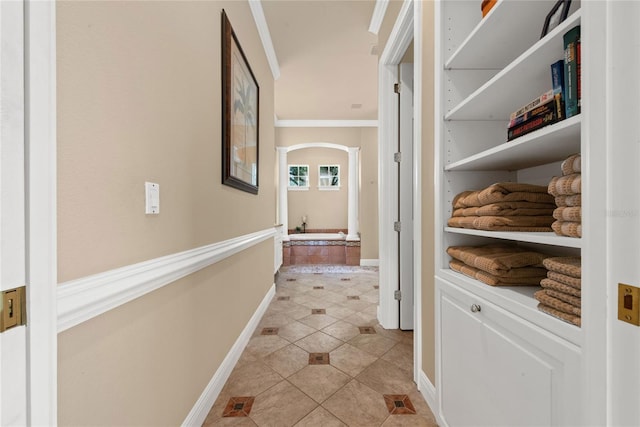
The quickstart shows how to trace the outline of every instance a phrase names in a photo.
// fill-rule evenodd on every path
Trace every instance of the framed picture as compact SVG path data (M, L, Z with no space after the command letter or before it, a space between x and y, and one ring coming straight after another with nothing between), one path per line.
M253 194L258 194L259 112L259 86L224 10L222 14L222 178L222 183Z
M550 12L546 17L543 27L541 35L541 39L545 36L567 18L571 4L571 0L558 0L554 5Z

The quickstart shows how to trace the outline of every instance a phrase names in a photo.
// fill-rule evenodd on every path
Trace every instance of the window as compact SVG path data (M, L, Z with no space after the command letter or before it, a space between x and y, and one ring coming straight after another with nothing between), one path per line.
M340 182L339 165L319 165L319 189L340 189Z
M309 185L309 165L289 165L289 188L293 188L308 189Z

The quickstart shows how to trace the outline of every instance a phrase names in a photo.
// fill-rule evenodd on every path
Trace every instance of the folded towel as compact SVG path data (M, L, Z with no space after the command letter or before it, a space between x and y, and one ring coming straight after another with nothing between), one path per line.
M536 252L523 249L513 245L495 244L496 245L476 246L452 246L447 249L447 254L469 266L476 268L498 277L546 277L547 271L543 266L543 260L549 256Z
M550 279L555 281L572 287L577 289L581 289L581 279L572 277L567 275L552 271L548 271L547 276Z
M517 208L511 208L503 207L501 203L492 204L480 207L458 208L453 211L452 216L532 216L547 216L552 215L555 207L555 205L521 202L506 203L507 205L516 204L539 206L545 206L542 208L525 206Z
M555 309L568 314L572 314L577 316L581 316L581 308L569 304L547 294L546 290L545 289L538 291L534 294L534 298L545 305L549 306Z
M553 217L454 217L449 219L447 223L449 227L465 228L489 231L527 232L549 232L553 230L547 226L530 226L508 225L498 225L497 223L493 223L495 218L545 218L545 223L547 222L546 218L550 218L549 222L553 221Z
M548 186L548 193L554 196L566 195L581 194L581 173L575 173L573 174L560 177L553 177Z
M492 275L481 270L467 265L460 261L454 259L450 261L449 265L452 270L459 272L467 276L492 286L538 286L542 277L505 278Z
M560 292L577 297L581 297L581 290L577 288L561 283L549 278L546 278L541 280L540 284L543 288L548 289L554 290Z
M561 168L563 175L568 175L581 172L581 154L575 154L562 161Z
M556 221L551 224L551 226L554 232L558 235L570 237L582 237L581 222L563 221Z
M543 264L547 269L551 271L560 273L572 277L577 278L581 278L581 257L572 256L570 257L550 257L543 260Z
M577 326L581 326L581 317L569 314L562 312L544 304L538 304L538 309L543 312L559 319L575 325Z
M550 289L545 289L545 291L548 296L553 297L559 300L581 309L581 298L570 295L565 293Z
M522 183L506 182L494 184L482 190L476 191L466 191L459 194L453 199L453 208L476 207L502 202L515 202L522 201L538 203L554 203L553 198L547 192L547 188L543 186L534 185Z
M553 211L553 216L556 220L563 221L581 222L581 207L559 207Z
M581 206L581 194L577 194L573 195L561 195L555 197L555 202L558 207L562 207L567 206L574 207Z

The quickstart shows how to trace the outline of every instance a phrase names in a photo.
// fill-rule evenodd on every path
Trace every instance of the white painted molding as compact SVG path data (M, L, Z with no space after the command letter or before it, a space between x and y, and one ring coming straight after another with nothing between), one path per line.
M367 267L378 267L379 265L379 260L377 259L361 259L360 262L360 266Z
M390 0L377 0L374 9L371 19L370 24L368 31L372 33L377 35L379 31L385 16L389 1Z
M401 60L405 53L407 48L413 39L414 33L414 15L413 0L406 0L404 1L386 45L380 58L380 62L385 65L398 64Z
M349 127L378 127L378 120L277 120L275 123L275 127L292 128L297 128L301 127L306 128L312 128L317 127L324 128L328 127L332 128Z
M347 152L348 154L350 147L338 144L326 142L310 142L308 143L303 143L294 145L287 147L276 147L279 149L286 150L287 153L293 151L304 149L313 148L318 148L335 149ZM360 148L356 147L352 147L355 148Z
M205 420L211 408L215 402L253 333L275 294L277 285L273 284L257 309L215 373L203 392L182 424L184 426L195 426L200 427Z
M277 232L274 227L264 230L205 246L139 263L63 283L57 288L58 318L58 333L63 331L164 286L275 236Z
M274 80L277 80L280 76L280 70L279 65L271 37L262 6L261 1L259 0L249 0L249 5L261 40L263 45L264 51L271 69Z
M440 415L438 411L437 399L437 395L435 387L422 369L419 369L419 377L418 388L435 417L437 422L439 426L444 426L445 424L441 419Z

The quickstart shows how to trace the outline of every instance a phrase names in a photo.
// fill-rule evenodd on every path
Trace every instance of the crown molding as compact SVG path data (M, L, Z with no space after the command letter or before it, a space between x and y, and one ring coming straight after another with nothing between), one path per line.
M370 24L368 31L372 33L377 35L379 31L381 26L388 6L389 0L377 0L375 6L371 19Z
M260 0L249 0L249 4L264 50L273 75L274 80L277 80L280 76L280 70L279 65L271 37L264 13L261 2Z
M275 127L288 128L300 127L309 128L320 127L324 128L329 127L329 128L344 127L378 127L378 120L277 120L275 123Z

